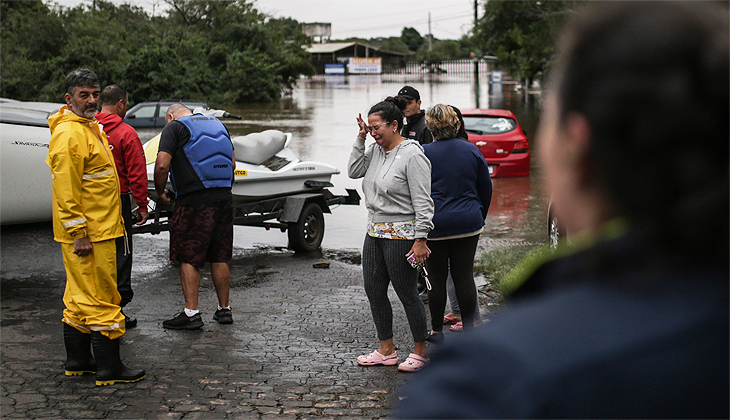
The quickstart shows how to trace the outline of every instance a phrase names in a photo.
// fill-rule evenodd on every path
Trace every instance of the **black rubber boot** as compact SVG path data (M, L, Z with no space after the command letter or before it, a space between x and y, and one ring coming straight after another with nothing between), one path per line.
M134 328L136 327L138 322L136 318L132 317L129 316L124 313L122 308L122 310L121 311L125 318L125 328L128 329Z
M80 331L73 327L64 323L64 339L67 355L67 360L65 364L65 376L77 376L86 373L95 374L97 367L91 352L91 335Z
M92 331L91 335L94 352L98 367L96 375L96 386L111 385L118 383L126 383L139 381L145 378L145 371L140 369L128 369L122 362L119 355L119 339L111 340L98 331Z

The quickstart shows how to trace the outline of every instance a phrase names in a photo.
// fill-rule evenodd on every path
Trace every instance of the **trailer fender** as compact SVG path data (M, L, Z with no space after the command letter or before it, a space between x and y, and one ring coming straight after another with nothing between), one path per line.
M299 221L299 217L304 207L307 203L314 202L322 209L323 213L332 213L322 193L304 193L286 197L283 211L278 218L279 222L295 223Z

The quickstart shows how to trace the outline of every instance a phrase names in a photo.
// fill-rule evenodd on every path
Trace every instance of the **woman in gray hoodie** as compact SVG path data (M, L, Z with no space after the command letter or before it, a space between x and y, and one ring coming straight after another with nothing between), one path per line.
M363 265L364 285L380 342L380 349L357 358L358 364L365 366L378 365L396 365L399 361L393 344L392 309L388 296L388 286L390 282L404 307L415 344L414 352L399 366L399 370L409 372L420 370L428 361L425 343L428 334L425 308L418 295L417 286L417 273L405 258L413 256L418 264L423 264L428 257L429 251L425 241L432 226L434 207L431 197L431 166L419 142L401 137L400 133L403 122L403 116L396 98L390 97L369 109L367 124L360 115L356 118L360 129L349 160L348 174L352 178L363 178L362 188L368 213L368 230L363 247ZM368 131L376 142L365 148L365 141Z

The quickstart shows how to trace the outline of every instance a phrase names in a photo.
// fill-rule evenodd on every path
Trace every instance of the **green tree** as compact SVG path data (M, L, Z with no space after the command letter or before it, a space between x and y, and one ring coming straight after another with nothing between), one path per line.
M404 44L407 45L410 50L414 52L418 51L424 43L424 39L417 30L411 27L404 27L401 34L401 39Z
M387 51L403 53L407 54L411 52L407 45L402 41L402 38L396 37L390 37L383 42L380 46L381 49Z
M528 80L541 77L553 55L553 39L567 16L571 14L580 0L522 1L490 0L484 2L484 15L479 20L474 37L474 46L496 56L507 72L514 76Z
M62 101L64 77L70 71L79 67L86 67L96 71L102 85L117 83L129 90L131 102L169 98L188 98L214 102L272 101L279 99L281 90L293 86L300 75L314 74L307 52L302 48L308 41L294 19L269 19L254 8L253 3L242 0L166 0L171 6L167 16L150 18L141 8L125 4L119 5L103 0L70 8L58 6L51 8L39 1L0 1L0 23L2 27L0 62L2 66L0 96L26 100Z
M425 45L419 49L418 54L419 61L429 64L437 64L443 61L460 59L464 58L468 58L468 52L466 55L458 41L448 40L434 40L432 43L432 47L429 51L428 45Z
M52 10L39 0L35 1L0 1L0 26L2 33L0 40L0 63L2 75L0 79L1 96L23 100L35 99L40 89L38 85L47 75L45 63L53 58L66 42L67 34L63 27L61 18L56 11ZM57 100L58 93L54 99Z

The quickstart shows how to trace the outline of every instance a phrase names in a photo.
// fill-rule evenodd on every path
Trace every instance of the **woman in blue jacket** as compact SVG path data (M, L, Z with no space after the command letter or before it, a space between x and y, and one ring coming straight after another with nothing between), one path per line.
M432 288L428 293L432 324L431 341L436 342L442 341L443 318L446 301L446 282L450 268L461 312L464 328L469 329L473 327L477 298L473 275L474 258L479 236L483 229L492 194L492 185L487 165L477 147L466 141L456 138L460 123L456 112L451 106L439 104L426 111L426 125L433 135L434 142L424 146L425 153L432 165L431 196L434 202L433 230L429 234L428 239L432 254L426 263Z

